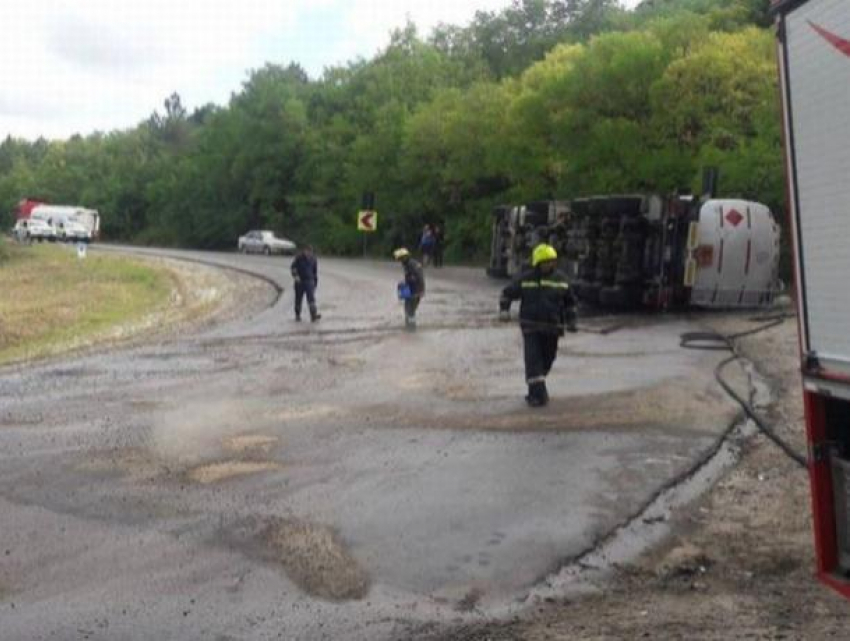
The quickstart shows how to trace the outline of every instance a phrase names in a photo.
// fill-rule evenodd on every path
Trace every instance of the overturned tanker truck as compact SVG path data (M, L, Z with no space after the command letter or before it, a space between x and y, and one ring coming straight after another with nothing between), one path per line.
M769 208L759 203L742 200L678 196L667 198L651 195L594 196L567 201L541 201L522 206L501 206L493 211L492 245L488 275L495 277L513 277L526 267L531 248L544 241L558 249L560 266L570 278L576 296L585 304L615 309L667 309L693 306L711 308L757 307L770 305L781 287L778 276L780 249L780 231Z

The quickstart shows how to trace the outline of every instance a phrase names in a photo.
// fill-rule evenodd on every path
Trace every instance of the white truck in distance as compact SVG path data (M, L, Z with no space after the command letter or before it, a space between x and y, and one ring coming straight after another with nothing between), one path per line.
M14 227L13 232L16 238L21 242L28 242L35 241L39 242L55 240L55 231L52 226L41 220L19 219Z
M60 241L81 242L90 242L99 235L100 223L99 213L95 210L74 206L40 204L32 208L29 217L29 221L41 221L53 228L55 239Z

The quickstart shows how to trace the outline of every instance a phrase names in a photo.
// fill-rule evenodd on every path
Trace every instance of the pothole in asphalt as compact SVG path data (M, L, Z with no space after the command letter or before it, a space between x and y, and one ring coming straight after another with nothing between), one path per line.
M303 590L312 596L333 601L356 600L364 598L370 589L368 575L347 549L334 530L326 526L293 519L274 519L263 534L264 542L268 547L273 559L281 565L289 578Z
M204 465L190 469L187 473L187 478L191 481L202 484L211 484L238 477L281 469L279 464L271 462L239 461L223 461Z

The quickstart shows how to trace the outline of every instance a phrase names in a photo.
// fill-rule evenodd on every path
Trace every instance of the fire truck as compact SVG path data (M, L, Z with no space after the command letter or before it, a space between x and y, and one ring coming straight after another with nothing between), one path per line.
M758 307L770 305L782 287L778 277L781 234L770 210L760 203L736 199L720 199L712 197L718 178L714 170L704 176L705 197L699 198L689 195L664 198L656 195L612 195L499 207L494 210L489 275L496 277L514 277L525 268L533 246L543 241L552 244L559 253L560 268L569 276L574 292L581 301L591 306L626 310L644 308L660 310L692 306L710 308Z
M808 465L811 486L818 574L822 581L850 599L850 293L847 282L850 277L850 79L850 9L846 0L774 0L772 7L775 18L785 134L788 202L794 249L803 388L808 445Z

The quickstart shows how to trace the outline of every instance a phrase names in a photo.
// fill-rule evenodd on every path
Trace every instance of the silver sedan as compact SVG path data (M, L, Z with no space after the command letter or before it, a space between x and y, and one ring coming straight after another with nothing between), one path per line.
M262 253L266 255L277 254L294 254L296 251L296 244L288 239L277 237L272 231L262 230L250 231L238 239L238 250L242 253Z

